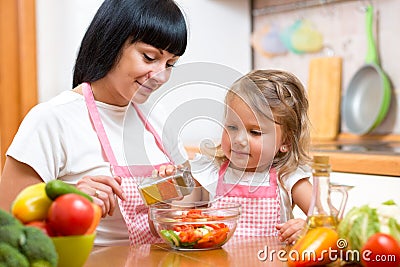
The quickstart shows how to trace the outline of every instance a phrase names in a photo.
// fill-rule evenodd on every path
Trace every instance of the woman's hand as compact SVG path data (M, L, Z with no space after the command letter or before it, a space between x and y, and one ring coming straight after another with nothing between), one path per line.
M107 214L111 216L113 213L117 205L118 205L116 197L118 197L122 200L126 200L124 193L122 189L121 184L122 179L118 176L114 177L106 176L85 176L77 182L77 188L82 191L91 196L92 196L94 203L98 204L102 210L102 217L105 217Z
M306 225L306 221L302 219L290 219L285 223L277 224L275 228L279 231L278 236L278 237L281 242L285 242L288 244L293 244L304 232Z

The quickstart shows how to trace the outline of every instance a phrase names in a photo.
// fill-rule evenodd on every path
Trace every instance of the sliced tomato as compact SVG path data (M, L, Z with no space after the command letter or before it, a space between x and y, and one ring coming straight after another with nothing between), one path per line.
M227 225L223 223L219 223L217 224L206 224L206 226L208 226L214 229L228 228L227 227Z
M174 231L178 232L190 230L194 230L194 226L192 225L175 225L173 229Z
M207 221L216 221L225 219L225 217L223 216L210 216L206 218L209 220Z
M192 209L188 211L186 215L189 217L192 216L203 216L202 213L202 211L197 209Z
M190 230L186 230L188 231L183 231L179 233L179 237L181 242L188 243L192 243L197 241L202 238L202 234L200 231Z
M215 244L218 245L224 242L225 242L226 239L229 231L229 228L225 227L226 228L223 228L215 230L216 232L216 233L214 237Z
M224 243L226 241L229 230L226 224L222 223L209 223L212 221L217 221L226 218L222 216L216 216L204 215L201 210L197 209L191 209L187 213L179 215L174 219L184 222L192 222L193 224L174 225L173 231L177 232L181 244L187 247L202 248L208 248L217 246Z
M220 229L216 229L203 236L197 243L194 247L197 248L208 248L216 246L223 243L226 240L228 232L229 232L229 228L222 228Z

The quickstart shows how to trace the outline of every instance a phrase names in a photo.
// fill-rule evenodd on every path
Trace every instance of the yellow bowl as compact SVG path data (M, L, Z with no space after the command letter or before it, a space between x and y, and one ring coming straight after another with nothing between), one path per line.
M83 266L87 259L93 247L95 236L95 234L88 235L71 236L53 237L51 238L55 246L59 258L58 263L58 267L79 267Z

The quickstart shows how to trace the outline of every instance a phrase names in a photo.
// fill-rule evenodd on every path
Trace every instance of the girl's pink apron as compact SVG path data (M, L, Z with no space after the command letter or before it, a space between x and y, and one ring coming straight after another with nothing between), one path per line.
M279 188L277 184L277 177L275 169L272 167L269 173L270 181L270 186L249 186L237 184L228 184L224 183L224 177L230 161L226 161L220 166L216 195L216 205L217 205L229 202L241 203L241 215L235 232L235 236L277 236L278 232L275 227L280 221L280 205Z
M163 153L167 156L170 161L159 165L143 165L119 166L115 157L98 112L90 85L87 83L83 83L82 88L89 114L100 142L106 158L110 163L113 175L122 177L122 188L126 196L126 201L118 200L119 207L128 229L129 233L129 237L131 244L148 244L162 242L162 239L153 235L150 231L148 220L148 208L144 203L138 191L136 178L151 176L153 170L158 168L162 165L173 164L172 159L163 146L159 136L151 125L146 119L136 104L132 103L139 117L144 124L146 129L154 136L156 144Z

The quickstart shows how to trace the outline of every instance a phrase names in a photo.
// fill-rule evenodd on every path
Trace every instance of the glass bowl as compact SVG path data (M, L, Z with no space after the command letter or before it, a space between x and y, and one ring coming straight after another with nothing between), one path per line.
M195 202L193 203L165 204L159 204L150 206L150 217L154 224L156 230L160 237L172 248L178 250L207 250L219 248L227 242L233 235L237 225L241 210L241 205L237 203L223 203Z

